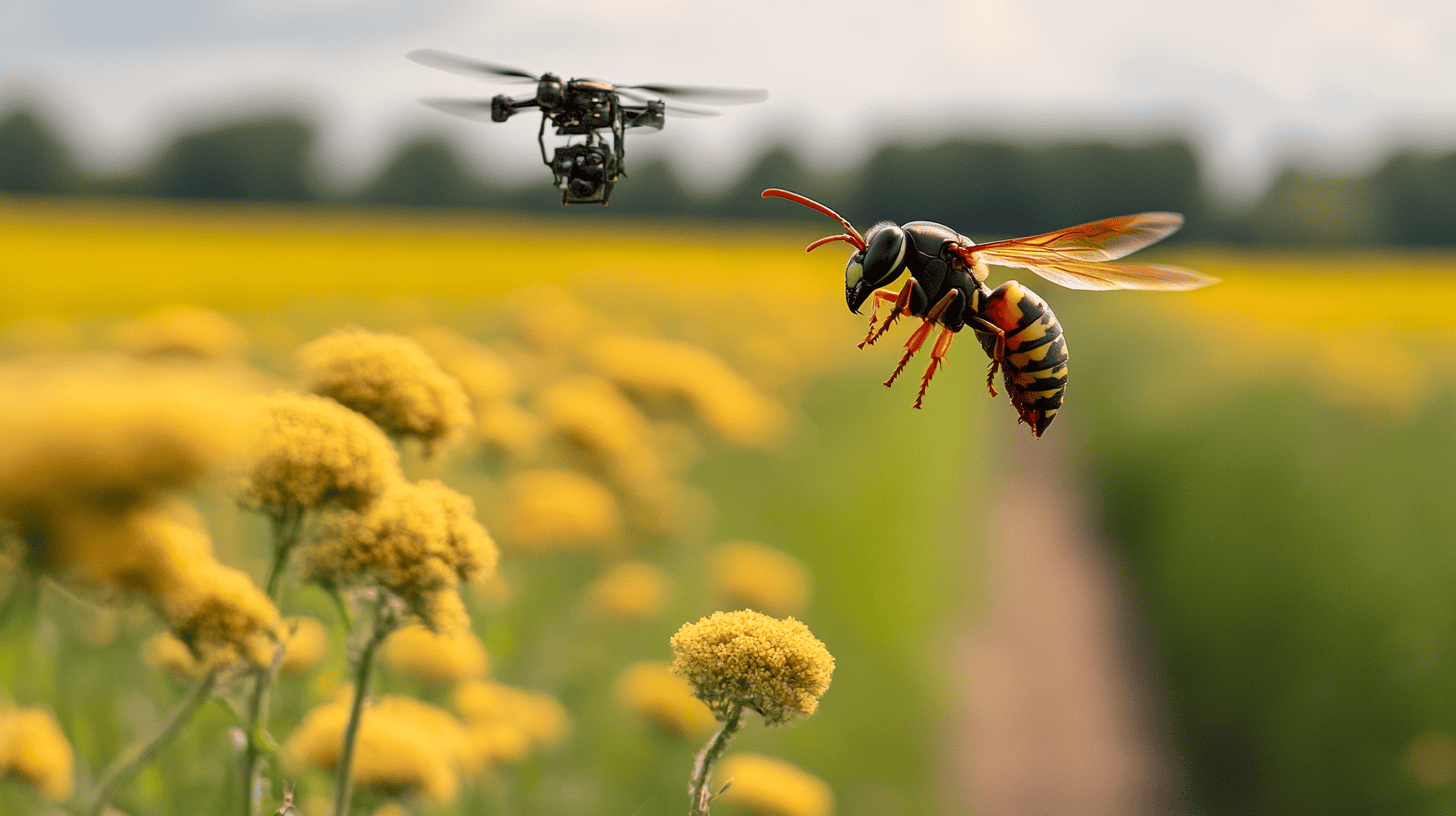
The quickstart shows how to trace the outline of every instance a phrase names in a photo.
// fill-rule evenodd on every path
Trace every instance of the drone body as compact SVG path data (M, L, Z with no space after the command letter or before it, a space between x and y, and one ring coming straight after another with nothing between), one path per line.
M834 241L845 241L857 249L845 266L845 294L848 307L857 313L866 300L874 299L869 332L860 347L876 342L902 314L924 319L906 343L904 355L885 385L891 385L937 325L941 326L914 406L919 409L929 384L958 332L969 325L990 359L986 386L995 397L994 378L999 369L1013 407L1039 438L1062 406L1067 380L1067 347L1061 326L1046 302L1022 284L1011 280L992 291L987 284L989 263L1025 268L1070 289L1103 289L1191 290L1216 283L1218 279L1192 270L1160 265L1106 263L1162 239L1180 227L1183 217L1173 213L1150 213L1106 219L1045 234L978 245L948 227L932 222L878 223L862 236L850 223L822 204L786 190L768 189L762 196L784 198L807 206L838 220L847 232L810 243L809 251ZM884 323L875 329L880 301L894 304ZM898 293L884 288L903 275L909 276Z
M543 162L550 168L564 205L575 203L607 204L614 184L625 175L625 133L632 128L662 129L667 113L704 116L718 115L717 111L668 104L660 99L647 98L643 92L664 96L694 97L713 104L737 104L762 100L767 94L761 90L661 85L617 85L596 79L574 78L565 81L550 72L538 77L524 71L429 49L408 53L408 58L425 65L471 76L499 77L507 81L535 81L536 93L519 99L500 94L489 100L421 100L427 105L446 112L478 119L487 111L492 122L503 122L524 109L538 109L542 115L538 138ZM557 136L568 136L568 144L556 147L548 159L544 133L549 122ZM569 137L584 137L573 144Z

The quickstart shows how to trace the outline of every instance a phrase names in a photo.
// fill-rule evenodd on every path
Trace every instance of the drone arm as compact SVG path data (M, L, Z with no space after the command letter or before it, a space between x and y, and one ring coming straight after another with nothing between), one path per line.
M505 95L497 95L491 99L491 117L494 122L504 122L516 113L526 108L538 106L538 102L534 97L523 99L513 99Z

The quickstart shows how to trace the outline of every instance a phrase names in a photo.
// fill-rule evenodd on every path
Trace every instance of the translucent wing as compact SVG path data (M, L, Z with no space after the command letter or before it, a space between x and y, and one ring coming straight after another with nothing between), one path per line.
M1067 288L1085 290L1135 289L1180 291L1199 288L1219 282L1217 278L1195 271L1173 266L1140 264L1108 264L1103 262L1120 258L1166 237L1181 226L1183 217L1175 213L1154 212L1106 219L1035 236L960 247L954 250L969 264L993 264L1024 268Z

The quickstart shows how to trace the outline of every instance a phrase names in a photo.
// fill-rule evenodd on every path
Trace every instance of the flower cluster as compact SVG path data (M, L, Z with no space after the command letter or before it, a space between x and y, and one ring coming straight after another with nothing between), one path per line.
M329 649L328 633L321 621L310 617L288 617L279 622L274 636L283 649L279 659L278 672L282 675L301 675L315 668L327 654ZM214 666L200 659L188 645L171 632L159 632L143 644L143 653L147 663L183 678L194 679L201 677ZM259 664L273 659L272 651L257 656Z
M784 723L796 716L808 716L816 710L819 696L828 688L835 662L825 647L804 624L792 618L781 620L750 610L720 612L681 627L670 640L675 656L671 670L691 684L695 694L722 719L743 708L758 711L769 725Z
M465 722L472 750L481 761L487 763L513 763L524 759L530 752L559 744L566 736L570 726L566 711L559 701L547 694L488 681L476 680L463 683L453 693L454 706Z
M0 419L0 514L35 532L28 543L44 550L44 528L58 517L80 509L113 513L157 502L170 491L189 486L203 474L231 463L246 444L238 406L239 388L234 382L210 375L107 358L87 358L56 366L20 364L0 368L0 402L7 406Z
M50 712L36 708L14 708L0 704L0 775L11 776L22 780L50 799L58 802L70 799L74 790L74 751Z
M458 381L445 372L415 339L354 328L334 331L301 347L299 357L309 391L326 396L366 416L393 437L419 439L427 453L473 424L469 399Z
M462 681L484 676L489 671L489 659L483 643L473 632L467 629L457 629L439 632L415 623L392 632L383 643L381 657L386 667L395 673L431 686L450 687Z
M786 423L783 407L762 394L718 357L705 349L681 342L627 335L610 335L598 339L590 349L591 360L603 374L626 389L650 399L682 401L692 407L705 424L726 440L743 446L766 447L781 439Z
M784 761L753 753L741 753L724 758L718 767L718 777L728 785L721 795L722 801L736 805L746 811L763 816L831 816L834 810L833 792L827 783Z
M173 357L211 359L237 356L248 346L248 336L236 323L218 312L193 306L178 305L163 308L141 318L117 326L113 333L117 347L138 357Z
M422 795L437 805L447 805L457 797L461 774L475 769L466 733L461 722L444 710L407 696L385 695L366 708L359 725L351 774L353 783L386 796ZM310 768L335 771L349 714L349 695L344 694L308 713L284 744L284 754L290 766L297 770Z
M732 601L773 614L788 614L802 611L809 599L811 580L808 570L801 561L783 552L752 542L728 542L715 548L709 558L711 581L715 588Z
M257 441L240 490L239 504L279 518L292 509L313 510L335 507L362 511L392 484L401 479L396 451L378 427L361 415L326 397L283 392L253 399L248 406L257 428Z
M615 548L620 541L623 525L619 505L613 493L598 482L575 471L564 469L537 469L514 474L507 479L508 510L500 529L501 541L515 548L537 552L579 549Z
M712 711L694 696L692 687L683 679L673 674L668 663L656 661L643 661L631 665L621 672L615 684L616 699L625 710L645 720L674 733L696 736L706 735L713 729L716 719Z
M456 591L461 580L469 580L494 570L497 557L493 541L474 518L473 502L439 483L427 480L418 484L400 483L390 489L364 511L329 511L321 517L317 538L303 552L304 569L309 579L325 587L379 586L395 594L429 627L441 632L469 625Z
M659 615L667 602L672 581L665 571L653 564L637 561L623 561L611 566L587 587L585 595L587 608L594 615L608 620L631 621L651 620Z

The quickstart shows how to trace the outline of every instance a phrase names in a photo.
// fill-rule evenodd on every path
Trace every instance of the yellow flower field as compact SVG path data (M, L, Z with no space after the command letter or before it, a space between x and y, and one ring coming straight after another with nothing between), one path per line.
M722 762L744 778L723 812L924 813L939 794L924 752L945 742L948 704L926 660L975 601L989 481L1008 468L982 437L1023 432L1004 399L985 396L983 356L969 336L957 343L922 412L909 410L913 389L882 389L908 325L869 351L855 350L867 321L842 306L842 248L804 253L823 228L464 213L0 198L0 384L13 404L10 449L0 506L0 561L11 565L0 594L22 587L9 621L0 620L0 703L53 714L76 762L54 781L15 766L0 781L0 809L43 797L140 814L177 812L185 801L227 801L225 812L275 812L295 786L304 810L350 812L679 813L691 758L718 717L755 709L770 723L818 711L790 729L748 728ZM1178 402L1271 380L1313 385L1326 403L1405 411L1456 383L1456 254L1429 252L1295 253L1194 246L1158 256L1225 279L1197 293L1074 293L1017 272L1058 310L1079 368L1062 434L1084 441L1112 415L1145 435L1136 407L1153 396ZM116 761L174 710L197 715L155 759L157 774ZM721 612L769 645L725 661L716 640ZM750 757L774 791L801 777L801 805L755 798ZM796 686L780 675L784 644L813 645ZM664 667L680 627L698 659L675 679ZM105 641L92 631L93 603L117 617ZM292 629L317 641L293 667ZM156 708L121 714L122 693ZM710 790L707 763L693 775L699 794ZM1198 421L1182 410L1162 412L1181 427ZM178 460L162 469L154 446Z

